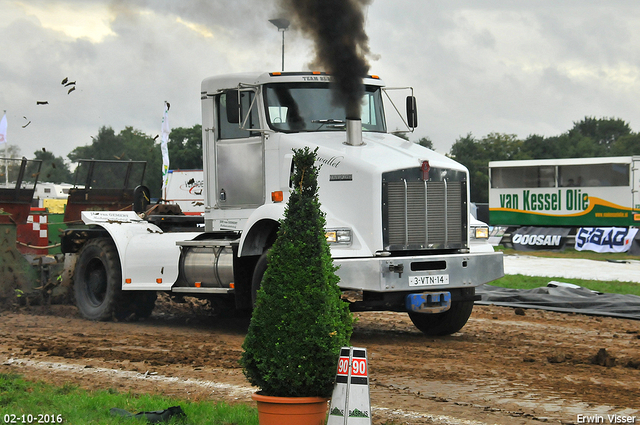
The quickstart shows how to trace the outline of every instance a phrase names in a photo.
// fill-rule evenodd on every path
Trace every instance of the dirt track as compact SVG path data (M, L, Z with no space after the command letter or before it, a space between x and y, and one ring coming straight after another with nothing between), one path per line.
M601 415L607 424L607 414L633 415L640 424L640 322L628 320L489 306L476 306L467 326L460 332L448 337L426 337L415 329L404 313L359 313L351 345L366 347L369 353L373 423L420 424L500 424L579 423L579 415ZM160 393L192 399L226 400L232 402L251 403L249 387L238 365L247 319L224 319L213 317L200 306L177 306L162 302L150 320L134 323L97 323L81 319L73 306L34 307L0 314L0 372L22 373L25 377L59 383L72 382L86 388L113 388L124 391Z

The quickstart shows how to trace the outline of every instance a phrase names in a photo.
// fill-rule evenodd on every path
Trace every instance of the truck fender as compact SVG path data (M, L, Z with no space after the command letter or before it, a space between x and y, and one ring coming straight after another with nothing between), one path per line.
M165 233L158 227L153 224L139 218L135 212L128 211L118 212L92 212L82 211L82 219L85 224L99 226L108 232L116 247L121 266L123 283L123 289L130 290L168 290L177 281L180 251L175 241L188 239L188 235L181 233ZM131 282L125 285L125 279Z
M279 220L283 218L286 204L282 203L265 204L257 209L249 216L245 225L245 229L242 233L239 245L238 252L240 257L256 255L261 255L269 243L269 238L276 232L279 227Z

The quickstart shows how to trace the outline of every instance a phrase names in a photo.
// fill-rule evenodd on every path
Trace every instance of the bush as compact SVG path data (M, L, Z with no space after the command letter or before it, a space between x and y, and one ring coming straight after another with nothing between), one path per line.
M340 299L341 293L337 285L338 281L324 230L325 220L317 195L317 181L318 167L314 166L317 150L312 152L306 147L295 151L293 158L295 169L292 179L294 186L287 204L284 217L281 221L277 238L268 255L268 266L264 275L247 335L243 345L244 350L241 361L244 373L250 382L262 389L262 394L270 396L297 397L314 396L331 397L340 347L348 345L352 330L352 317L347 304Z

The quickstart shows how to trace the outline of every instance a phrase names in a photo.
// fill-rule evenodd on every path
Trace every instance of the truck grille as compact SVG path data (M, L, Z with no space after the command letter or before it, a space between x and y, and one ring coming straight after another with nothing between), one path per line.
M383 178L383 237L386 250L459 249L466 246L467 225L466 180L451 181L447 179L440 181L424 181L406 176L398 177L396 171L393 179ZM455 176L463 173L451 173Z

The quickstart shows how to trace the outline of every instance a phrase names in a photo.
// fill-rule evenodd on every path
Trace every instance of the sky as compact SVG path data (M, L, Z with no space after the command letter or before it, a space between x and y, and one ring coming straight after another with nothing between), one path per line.
M446 154L456 140L469 134L479 138L493 132L511 134L524 138L533 134L550 137L564 133L586 116L621 118L637 133L640 129L640 3L636 0L482 0L360 0L369 4L363 8L370 52L370 73L379 75L389 87L412 86L418 101L418 127L409 139L431 138L437 151ZM169 122L171 127L190 127L201 122L200 83L207 76L248 71L280 71L282 34L268 20L282 17L276 0L0 0L0 115L6 109L8 122L7 141L30 159L41 147L64 158L73 148L90 144L102 126L112 127L118 133L128 125L153 137L160 132L164 101L170 102ZM313 43L294 25L285 34L285 71L307 70L314 58ZM60 83L64 78L76 82L74 92Z

